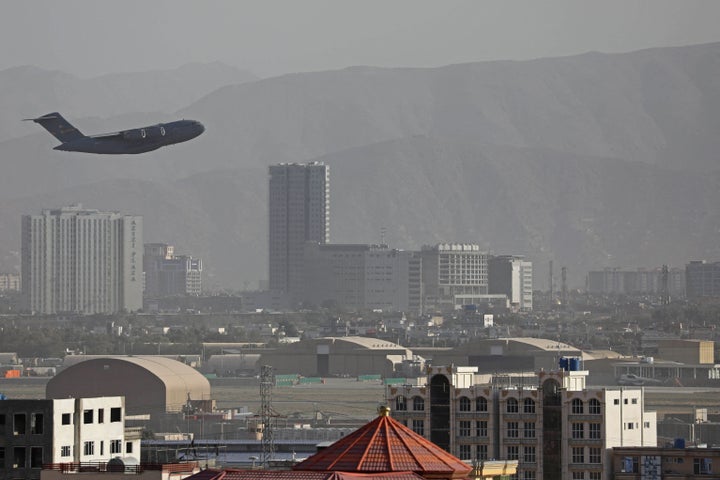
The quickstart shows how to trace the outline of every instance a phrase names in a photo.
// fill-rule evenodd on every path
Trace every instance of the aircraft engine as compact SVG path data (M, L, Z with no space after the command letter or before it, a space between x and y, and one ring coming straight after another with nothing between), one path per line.
M126 140L135 141L141 141L161 137L165 135L165 131L164 127L160 126L152 126L143 128L130 130L123 132L123 136Z

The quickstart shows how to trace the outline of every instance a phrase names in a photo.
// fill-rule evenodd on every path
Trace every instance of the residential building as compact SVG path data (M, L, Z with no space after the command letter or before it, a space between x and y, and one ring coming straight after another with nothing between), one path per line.
M43 464L83 462L105 462L116 456L140 456L140 435L126 436L124 424L124 397L97 397L93 398L69 398L50 400L4 400L0 402L0 470L2 478L25 479L40 479Z
M474 303L473 299L488 294L488 255L475 244L438 244L433 246L423 246L420 253L422 260L423 307L425 311L432 309L441 309L452 310L466 304Z
M587 278L587 289L589 293L608 295L618 294L625 295L658 295L662 293L663 285L663 268L629 270L618 268L604 268L604 270L590 271ZM678 268L670 268L667 272L667 293L672 297L685 297L685 270Z
M303 301L316 305L331 303L353 309L367 309L388 311L419 312L421 304L421 259L417 253L389 248L385 245L343 244L320 244L316 242L307 242L305 250L305 290Z
M579 370L579 359L565 359L562 369L537 372L535 385L504 387L475 383L477 367L433 366L428 368L427 384L418 385L396 385L387 387L387 397L396 419L439 446L466 461L493 459L518 460L518 479L572 479L609 480L611 476L610 460L611 448L619 446L656 446L656 413L644 411L644 391L640 388L586 388L585 381L588 372Z
M199 296L202 292L202 260L183 255L174 255L174 246L161 243L145 244L143 263L145 278L144 292L146 297L156 297L180 295L186 295Z
M78 205L57 209L46 209L39 215L23 215L22 220L21 264L23 281L22 285L24 308L40 314L51 314L67 312L85 314L111 314L123 311L135 311L142 308L142 255L143 233L142 217L111 212L84 209Z
M307 164L286 164L270 165L269 171L269 289L283 292L295 300L304 293L304 265L303 260L305 243L309 241L325 244L329 242L329 167L321 163L314 162Z
M691 299L695 299L703 297L716 297L720 296L720 262L708 263L704 261L692 261L685 266L687 298Z
M525 260L523 256L505 255L499 256L490 256L488 260L488 290L489 294L504 294L508 297L511 307L516 310L531 311L533 307L533 277L532 262Z
M21 284L20 275L11 273L0 273L0 292L5 291L12 291L19 292L21 289Z

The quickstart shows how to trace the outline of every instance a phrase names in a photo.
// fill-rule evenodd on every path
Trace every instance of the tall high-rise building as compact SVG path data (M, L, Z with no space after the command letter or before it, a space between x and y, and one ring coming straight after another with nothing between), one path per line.
M488 260L488 290L490 294L506 294L512 307L519 310L530 311L533 307L532 297L533 293L533 285L532 262L524 260L522 256L504 255L499 256L491 256Z
M46 209L39 215L23 215L22 220L22 285L24 308L42 314L69 313L94 314L110 314L122 311L135 311L142 308L142 277L143 231L142 217L111 212L84 209L78 205L57 209Z
M720 262L692 261L686 265L686 287L687 297L691 299L702 297L720 297Z
M303 259L305 242L310 241L324 244L329 242L329 167L321 163L314 162L307 164L280 164L269 166L269 290L281 291L296 299L303 294L304 271Z

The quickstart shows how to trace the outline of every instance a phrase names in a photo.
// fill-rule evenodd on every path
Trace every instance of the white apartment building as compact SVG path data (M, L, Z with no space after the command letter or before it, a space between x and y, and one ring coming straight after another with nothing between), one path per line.
M130 438L126 436L124 396L107 397L30 400L3 400L0 404L0 471L2 478L39 478L42 465L69 463L91 463L106 462L115 457L134 457L140 459L140 438L138 434Z
M538 372L536 384L511 387L499 387L475 382L477 367L433 366L429 368L426 382L421 385L387 386L387 397L395 418L451 453L466 461L492 459L515 460L519 462L517 480L559 479L609 480L611 476L611 448L621 446L656 446L656 413L644 411L644 396L642 388L586 388L585 381L588 372L570 368Z
M142 276L143 230L142 217L111 212L84 209L80 205L51 210L43 210L40 215L23 215L22 220L22 285L24 308L40 314L52 314L66 312L88 314L111 314L124 310L133 312L142 308Z

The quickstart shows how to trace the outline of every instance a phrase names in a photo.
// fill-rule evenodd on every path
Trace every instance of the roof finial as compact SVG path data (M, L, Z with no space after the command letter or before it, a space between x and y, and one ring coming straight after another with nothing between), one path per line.
M378 408L378 412L379 416L389 416L390 412L390 408L387 406L379 406Z

